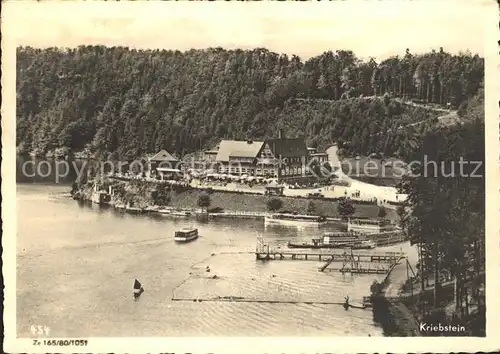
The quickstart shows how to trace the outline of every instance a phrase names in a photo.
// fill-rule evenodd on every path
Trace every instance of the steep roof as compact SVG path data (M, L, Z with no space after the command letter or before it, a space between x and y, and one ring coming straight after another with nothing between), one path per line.
M256 155L258 152L258 150L255 154L255 151L251 150L234 150L236 151L232 151L229 155L231 157L256 157Z
M172 155L165 150L160 150L159 152L150 157L149 158L150 161L177 161L177 159Z
M223 161L228 162L230 156L237 157L257 157L258 154L262 147L263 143L264 142L254 141L250 143L246 141L222 140L220 143L219 148L216 159L216 161Z
M308 156L308 150L306 146L304 138L287 138L283 139L270 139L266 141L270 148L276 158L283 157Z

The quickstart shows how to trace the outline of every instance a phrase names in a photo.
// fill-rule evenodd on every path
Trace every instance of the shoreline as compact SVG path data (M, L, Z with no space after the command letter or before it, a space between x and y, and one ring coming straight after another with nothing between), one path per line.
M333 198L348 197L353 200L360 201L367 201L376 199L380 205L389 208L395 208L406 199L406 195L399 193L396 186L398 179L386 176L346 175L342 169L342 165L347 161L353 159L353 157L343 158L339 158L338 153L338 147L334 145L326 149L329 156L328 162L334 167L333 175L336 175L340 184L316 188L299 189L289 188L285 188L285 196L301 195L307 192L314 192L318 189L322 189L326 198ZM89 160L98 161L95 157L89 156L87 151L77 151L67 155L43 154L42 155L31 153L18 154L15 156L28 156L32 159L43 158L49 158L55 160ZM378 184L374 183L370 183L370 178L385 180L394 180L394 183L384 183ZM132 178L128 176L120 176L116 175L112 178L127 180ZM260 193L255 191L247 190L250 193ZM329 187L335 187L335 189L330 190ZM247 189L243 188L243 192Z
M250 190L244 190L236 185L233 190L222 186L202 184L173 183L134 179L125 180L109 178L103 183L91 180L82 185L73 187L72 194L73 198L98 204L108 204L113 207L137 213L154 212L161 210L171 210L187 212L194 214L213 214L213 217L254 217L261 218L273 213L286 213L300 215L316 215L332 222L341 222L343 218L337 211L337 204L346 197L333 197L313 198L300 195L291 195L269 196L264 195L263 188ZM354 219L365 218L378 219L379 206L376 200L363 200L349 199L355 207L355 212L350 217ZM266 203L273 198L279 199L283 202L280 208L270 211ZM386 218L394 222L398 219L397 213L391 208L387 208ZM201 195L209 196L209 205L202 210L198 203ZM309 210L312 205L314 210Z

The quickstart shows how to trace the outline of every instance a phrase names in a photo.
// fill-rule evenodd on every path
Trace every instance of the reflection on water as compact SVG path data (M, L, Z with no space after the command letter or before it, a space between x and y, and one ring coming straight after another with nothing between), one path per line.
M382 335L382 329L375 327L371 310L345 310L338 305L210 302L175 302L171 297L238 296L255 299L292 299L296 301L342 301L347 294L356 302L367 295L374 279L382 279L380 275L344 275L336 272L322 273L317 270L322 263L311 261L256 262L254 253L258 235L276 247L285 247L289 240L307 240L326 230L333 230L334 225L319 228L271 226L266 228L261 220L215 220L204 224L192 219L174 219L164 216L137 216L76 202L61 196L67 186L17 185L18 230L17 247L17 328L19 336L28 336L31 323L51 326L51 335L59 337L94 336L148 336L259 335L353 336ZM199 228L201 237L188 244L175 244L172 234L177 228L194 225ZM140 280L146 290L139 302L133 301L132 288L135 277ZM209 265L211 272L204 271Z

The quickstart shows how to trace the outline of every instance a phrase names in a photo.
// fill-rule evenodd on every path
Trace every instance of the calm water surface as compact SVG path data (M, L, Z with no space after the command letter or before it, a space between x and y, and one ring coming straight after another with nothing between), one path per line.
M94 206L82 205L63 196L69 190L68 186L17 184L18 235L17 240L17 329L19 337L29 336L30 325L45 325L51 327L51 336L60 337L137 336L249 336L294 335L317 336L381 336L383 331L374 322L371 310L346 310L337 305L172 301L172 298L213 298L219 296L241 296L249 299L342 302L346 295L357 302L369 293L369 287L373 280L383 278L376 275L343 275L337 272L320 273L318 269L322 263L311 261L256 262L254 254L258 234L276 247L285 247L289 240L307 240L318 235L318 230L283 227L264 228L263 221L218 221L199 223L194 220L176 220L165 217L136 216ZM200 230L200 238L188 244L176 244L173 240L173 230L195 224ZM135 277L141 281L146 291L138 302L133 300L132 288ZM205 272L208 265L212 271Z

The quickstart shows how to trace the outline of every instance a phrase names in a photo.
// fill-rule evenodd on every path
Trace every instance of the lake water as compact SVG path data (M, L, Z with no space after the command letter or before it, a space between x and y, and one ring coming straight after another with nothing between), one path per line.
M347 294L354 302L369 294L369 288L374 279L381 279L382 275L343 275L338 272L318 272L321 262L307 261L256 261L254 253L258 234L275 247L285 247L288 240L305 241L319 234L317 229L286 227L265 228L263 221L245 220L214 221L199 223L194 220L174 220L167 217L136 216L73 201L63 195L69 191L68 185L17 184L18 235L17 240L17 336L30 336L30 325L49 325L53 337L141 336L269 336L273 335L334 336L381 336L383 330L374 323L372 310L346 310L339 305L172 301L172 297L181 298L205 298L221 296L241 296L247 299L342 302ZM175 244L172 233L181 227L194 225L199 228L201 237L188 244ZM133 300L132 288L135 277L142 282L145 292L138 302ZM208 265L212 271L205 272Z

